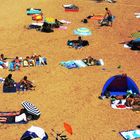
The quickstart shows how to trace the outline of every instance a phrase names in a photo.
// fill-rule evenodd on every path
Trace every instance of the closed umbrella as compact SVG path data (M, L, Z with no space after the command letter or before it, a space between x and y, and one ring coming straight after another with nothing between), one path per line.
M92 35L92 33L88 28L82 27L83 28L79 28L73 31L73 32L75 35L84 36L88 36Z
M39 116L41 113L39 109L34 105L31 103L27 101L22 102L21 104L27 111L28 112L33 115Z

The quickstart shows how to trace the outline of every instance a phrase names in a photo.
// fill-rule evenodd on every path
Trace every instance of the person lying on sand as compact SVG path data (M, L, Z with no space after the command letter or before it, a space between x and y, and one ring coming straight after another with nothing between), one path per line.
M14 64L14 69L15 71L17 66L19 71L21 66L21 61L17 55L16 58L13 60Z
M0 57L0 66L1 66L5 69L8 67L5 65L6 59L4 56L4 54L1 54Z

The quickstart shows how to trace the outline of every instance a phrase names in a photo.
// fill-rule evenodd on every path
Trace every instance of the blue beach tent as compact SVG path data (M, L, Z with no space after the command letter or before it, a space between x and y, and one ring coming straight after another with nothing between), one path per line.
M108 91L110 94L110 96L115 96L126 95L128 90L131 90L133 94L134 93L138 94L140 93L138 88L135 82L129 77L125 75L117 75L113 76L107 80L102 90L101 96L105 96Z

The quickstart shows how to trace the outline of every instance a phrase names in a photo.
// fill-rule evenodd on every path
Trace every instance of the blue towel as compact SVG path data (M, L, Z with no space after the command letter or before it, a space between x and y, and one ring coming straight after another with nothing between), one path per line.
M26 14L40 14L43 13L39 10L28 10L27 9Z
M69 69L76 68L78 68L78 65L75 64L73 60L70 61L62 62L59 64Z
M125 140L130 140L140 138L140 130L130 130L126 131L120 132L120 136L121 134Z

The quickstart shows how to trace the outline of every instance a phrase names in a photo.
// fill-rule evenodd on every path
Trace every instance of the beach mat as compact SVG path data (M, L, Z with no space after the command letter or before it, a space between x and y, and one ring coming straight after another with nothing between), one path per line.
M80 68L89 66L82 61L82 60L72 60L68 61L64 61L60 62L60 65L65 67L69 69L76 68ZM99 59L100 65L104 65L104 63L102 59Z
M11 111L13 112L0 112L0 117L7 116L14 116L19 115L19 112L15 111Z
M87 65L81 60L72 60L68 61L64 61L60 62L60 65L65 67L69 69L76 68L86 67Z
M26 11L26 13L27 15L40 14L42 13L41 9L37 9L31 8L29 10L29 7Z
M140 130L127 130L129 131L124 131L120 132L120 135L126 140L132 140L140 138Z
M103 20L104 16L100 15L96 15L92 17L91 16L90 20Z

